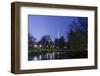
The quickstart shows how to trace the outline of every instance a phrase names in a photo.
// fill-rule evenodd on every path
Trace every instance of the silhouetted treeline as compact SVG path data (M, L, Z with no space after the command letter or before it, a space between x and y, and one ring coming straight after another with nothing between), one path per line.
M36 38L35 38L31 36L30 35L29 33L28 41L29 47L33 47L36 43L36 45L41 45L41 47L46 48L62 48L67 47L64 37L62 35L60 38L56 38L54 39L56 40L52 41L50 35L46 35L41 38L38 42L36 42Z

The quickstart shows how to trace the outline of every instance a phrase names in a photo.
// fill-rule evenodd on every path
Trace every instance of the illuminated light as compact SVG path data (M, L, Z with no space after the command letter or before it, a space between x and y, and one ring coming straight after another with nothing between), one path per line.
M42 45L39 45L39 47L42 47Z
M35 47L37 47L36 43L34 46Z
M66 47L65 47L63 48L68 48Z

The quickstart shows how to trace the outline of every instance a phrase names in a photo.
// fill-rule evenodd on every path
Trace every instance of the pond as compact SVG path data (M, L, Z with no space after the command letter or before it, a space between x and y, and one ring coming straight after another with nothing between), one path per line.
M55 52L57 53L52 52L54 53L49 53L37 55L31 55L29 56L29 60L47 60L60 59L64 59L68 58L67 54L63 52Z
M49 60L62 59L68 59L81 58L87 58L88 56L87 55L87 51L73 51L75 52L71 51L66 51L68 52L51 52L45 53L41 54L43 53L39 54L35 54L29 53L28 58L29 62L31 60L37 61L35 60Z

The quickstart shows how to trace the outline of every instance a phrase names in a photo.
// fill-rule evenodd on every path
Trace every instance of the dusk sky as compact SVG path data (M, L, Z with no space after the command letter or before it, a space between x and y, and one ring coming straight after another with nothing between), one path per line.
M76 17L62 16L50 16L36 15L29 15L28 18L28 30L31 35L36 38L37 42L38 41L40 40L42 36L46 35L50 35L51 39L54 41L55 38L57 38L58 34L59 31L59 36L64 36L64 37L67 41L67 34L69 31L69 27L72 22L78 18Z

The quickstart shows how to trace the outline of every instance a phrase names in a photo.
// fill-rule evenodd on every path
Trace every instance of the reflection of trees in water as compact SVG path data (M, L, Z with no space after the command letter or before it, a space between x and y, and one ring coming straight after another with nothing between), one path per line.
M36 52L29 52L28 56L28 60L48 60L61 59L72 59L83 58L87 58L87 50L79 51L81 50L74 51L76 50L72 51L74 50L70 50L64 51L65 50L61 51L57 51L57 50L54 52L47 52L47 51L46 49L46 53L41 52L41 54L39 51L37 55L36 53L38 52L34 53Z
M64 53L63 52L61 53L57 52L55 53L49 53L37 55L38 56L35 55L29 58L29 60L46 60L59 59L64 59L65 57L64 58ZM67 59L67 56L66 57Z

